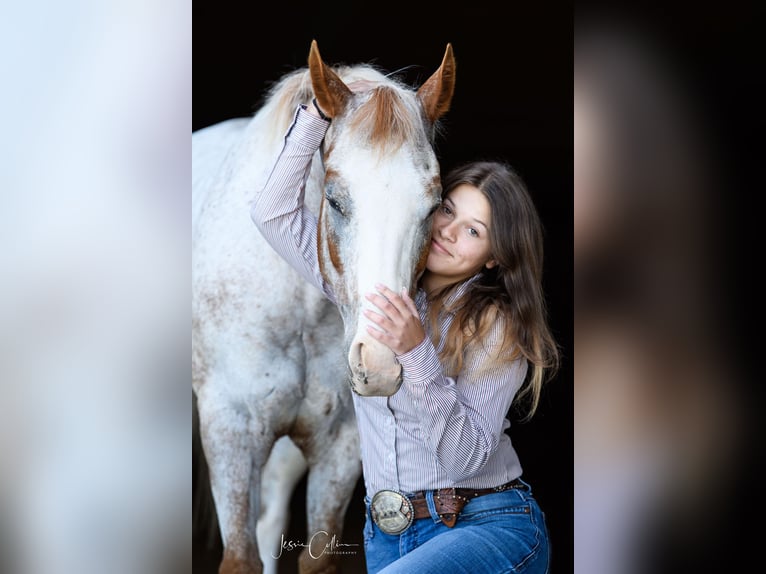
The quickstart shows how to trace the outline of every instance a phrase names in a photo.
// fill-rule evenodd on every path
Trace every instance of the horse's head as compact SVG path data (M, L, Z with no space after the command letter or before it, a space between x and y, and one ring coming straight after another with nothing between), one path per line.
M430 241L431 217L440 201L441 191L439 164L433 149L436 122L449 108L455 83L455 60L449 43L439 69L418 89L414 90L382 75L374 87L360 91L350 89L341 76L325 64L314 41L310 50L309 65L312 87L319 106L333 118L324 143L324 193L319 214L318 245L319 263L323 277L333 288L344 324L352 388L357 394L369 396L390 396L398 390L402 380L401 367L392 351L368 335L367 328L370 323L361 311L369 304L363 295L375 291L375 284L381 283L397 291L404 287L412 294L417 280L424 269Z

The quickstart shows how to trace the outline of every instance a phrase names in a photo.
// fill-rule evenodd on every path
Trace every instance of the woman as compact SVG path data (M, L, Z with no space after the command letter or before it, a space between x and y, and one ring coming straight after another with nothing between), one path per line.
M384 285L366 296L379 311L366 311L372 336L392 349L403 368L404 383L396 394L384 401L355 396L363 458L377 454L366 462L367 511L364 535L368 573L488 572L547 572L549 557L548 535L544 516L522 475L522 467L505 431L510 425L507 416L512 404L526 398L527 418L535 413L544 379L558 367L559 352L547 325L542 287L542 232L538 215L521 179L506 165L496 162L476 162L454 169L443 181L443 203L433 218L431 247L415 300ZM300 169L307 174L314 154L331 121L315 103L299 108L284 144L291 152L280 154L269 180L253 204L251 216L271 244L290 245L286 258L293 266L318 268L317 254L299 250L297 238L301 228L302 190L283 185ZM390 479L393 466L399 487Z

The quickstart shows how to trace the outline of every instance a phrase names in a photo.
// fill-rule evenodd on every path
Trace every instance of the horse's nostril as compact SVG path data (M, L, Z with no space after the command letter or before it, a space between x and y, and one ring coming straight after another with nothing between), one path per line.
M355 369L360 373L364 373L363 350L363 343L356 343L352 349L350 357L351 361L349 362L353 365L355 365Z

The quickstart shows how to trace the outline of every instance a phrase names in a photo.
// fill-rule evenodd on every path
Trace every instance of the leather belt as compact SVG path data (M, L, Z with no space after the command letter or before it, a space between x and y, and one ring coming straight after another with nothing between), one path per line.
M480 489L452 488L439 489L434 491L434 505L438 515L443 523L450 528L454 526L458 516L466 504L471 500L480 496L501 492L511 489L526 489L527 485L518 478L497 487ZM430 512L428 508L425 492L421 490L410 497L414 512L413 519L430 517Z
M431 517L427 502L426 491L417 492L408 497L396 491L384 490L377 492L371 502L371 513L373 520L384 533L397 535L407 530L415 519ZM434 506L441 521L450 528L454 527L458 516L466 504L471 500L477 497L489 494L501 492L511 489L527 489L527 485L519 479L515 479L497 487L480 489L450 488L434 490Z

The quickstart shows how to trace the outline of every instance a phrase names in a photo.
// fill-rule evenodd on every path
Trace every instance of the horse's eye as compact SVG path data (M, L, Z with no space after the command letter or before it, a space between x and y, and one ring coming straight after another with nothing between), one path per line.
M345 215L343 209L341 205L337 200L333 198L328 196L326 198L330 206L341 215Z

